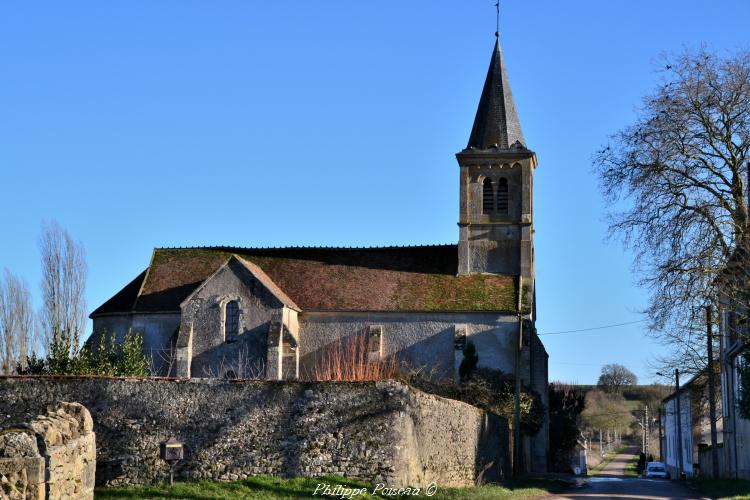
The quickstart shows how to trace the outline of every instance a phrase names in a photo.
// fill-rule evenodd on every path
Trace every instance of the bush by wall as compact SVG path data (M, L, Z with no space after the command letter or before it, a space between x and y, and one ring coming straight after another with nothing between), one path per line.
M22 375L58 374L79 375L134 376L148 376L149 360L143 355L143 339L141 333L128 331L121 342L116 342L113 335L102 334L96 342L88 343L78 350L73 352L66 348L61 348L53 344L45 358L38 357L34 354L28 356L25 366L18 365L17 372Z

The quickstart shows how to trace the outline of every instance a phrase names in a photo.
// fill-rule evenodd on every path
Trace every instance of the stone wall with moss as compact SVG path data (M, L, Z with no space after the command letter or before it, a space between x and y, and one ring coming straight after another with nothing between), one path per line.
M150 484L167 479L169 468L159 457L159 443L173 436L185 444L185 460L176 467L177 478L233 480L257 474L288 476L314 476L333 474L396 486L426 484L434 480L438 485L473 485L477 479L496 480L507 468L507 425L504 420L467 404L422 393L398 382L324 383L276 382L193 379L189 380L64 377L0 377L0 417L8 422L23 421L42 412L48 403L62 400L80 402L90 410L97 436L97 483L105 485Z

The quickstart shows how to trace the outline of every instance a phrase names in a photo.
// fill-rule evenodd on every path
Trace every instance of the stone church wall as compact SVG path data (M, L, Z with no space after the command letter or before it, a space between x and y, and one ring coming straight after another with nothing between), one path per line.
M302 312L300 316L300 375L304 377L312 371L317 355L339 339L364 333L369 326L379 325L383 327L382 340L384 357L397 353L399 361L414 369L425 368L437 376L451 376L455 373L462 358L461 352L455 350L454 333L456 326L466 327L466 339L475 343L479 354L479 366L498 369L506 373L514 373L513 345L516 341L517 323L515 315L501 315L490 313L352 313L340 312L334 313Z
M521 232L517 226L484 226L477 224L471 228L471 236L468 243L470 263L473 268L489 273L512 274L520 273L520 253L519 249Z
M475 480L494 480L508 470L508 428L505 420L463 403L425 394L396 382L316 383L64 377L0 377L0 416L9 421L22 421L43 411L48 403L61 400L78 401L90 409L97 438L97 483L106 485L149 484L165 480L169 467L158 458L159 442L173 436L185 444L186 459L177 466L176 475L183 478L232 480L259 473L287 476L314 476L334 474L397 486L424 485L434 480L440 486L475 484Z
M143 334L145 354L151 357L153 365L152 372L159 375L168 375L170 362L173 357L171 345L175 338L180 325L180 313L141 314L136 313L132 314L116 314L96 316L93 320L93 331L89 341L97 342L102 333L113 334L120 341L129 330Z
M549 408L548 371L548 356L544 347L538 336L535 335L531 337L529 368L530 385L540 396L545 408ZM547 467L547 460L549 444L549 420L546 419L540 431L531 440L531 449L530 470L537 471L545 471Z
M235 260L214 275L183 304L181 329L192 329L192 356L191 375L195 377L223 377L225 372L231 369L236 373L254 370L258 374L242 373L244 379L254 375L263 375L266 358L266 340L271 320L281 320L283 304L275 297L241 264ZM239 334L235 342L226 342L224 336L224 304L232 299L240 303ZM242 359L243 367L235 366Z

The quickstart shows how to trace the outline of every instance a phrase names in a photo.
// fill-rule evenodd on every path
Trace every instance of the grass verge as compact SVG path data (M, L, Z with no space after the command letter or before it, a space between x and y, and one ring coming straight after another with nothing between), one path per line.
M626 477L640 477L637 471L637 467L639 459L639 455L634 455L631 461L627 464L624 472Z
M701 479L699 480L691 481L691 484L697 488L701 493L713 499L750 499L750 481L738 479Z
M355 489L365 489L366 493L348 497L340 496L338 498L369 498L386 496L383 491L374 492L374 486L366 483L333 476L318 478L303 478L285 479L269 476L256 476L244 480L229 482L206 481L198 482L179 482L172 486L166 485L138 487L98 488L94 498L103 500L142 499L250 499L270 500L302 498L310 498L321 483L333 489L337 487ZM469 499L488 500L492 499L523 500L535 499L564 491L568 485L564 481L553 479L524 479L501 485L490 485L461 488L438 488L433 496L427 496L424 489L416 497L436 499Z

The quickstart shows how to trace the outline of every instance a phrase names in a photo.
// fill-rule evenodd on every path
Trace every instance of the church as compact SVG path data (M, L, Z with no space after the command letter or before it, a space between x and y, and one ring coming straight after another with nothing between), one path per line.
M467 341L475 345L480 366L515 374L515 354L521 325L524 329L520 375L524 383L540 394L547 405L547 354L533 327L536 319L533 226L533 177L537 162L535 153L527 147L516 110L501 46L497 37L467 147L456 154L460 195L457 245L356 248L311 247L269 248L207 247L154 249L147 268L91 314L94 338L106 331L120 338L129 330L143 334L145 352L152 360L152 374L182 377L218 377L263 378L271 380L309 378L322 352L342 339L363 336L370 359L393 358L416 369L425 368L440 376L456 377ZM547 425L529 449L533 471L546 467Z

